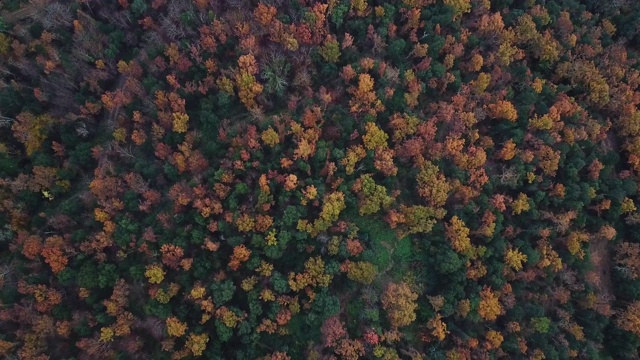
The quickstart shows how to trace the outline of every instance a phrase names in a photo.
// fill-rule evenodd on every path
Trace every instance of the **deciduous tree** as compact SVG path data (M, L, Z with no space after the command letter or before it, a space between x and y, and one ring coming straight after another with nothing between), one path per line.
M398 283L388 283L381 297L382 304L387 314L389 321L393 327L401 327L411 324L416 318L416 314L415 312L418 306L415 302L418 298L418 294L412 291L408 284L402 282Z

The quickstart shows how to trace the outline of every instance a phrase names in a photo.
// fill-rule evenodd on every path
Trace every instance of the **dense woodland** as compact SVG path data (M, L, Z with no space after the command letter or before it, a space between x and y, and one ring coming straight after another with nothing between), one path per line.
M29 360L168 359L638 359L640 343L640 72L640 5L637 1L515 0L261 0L5 0L0 2L0 358Z

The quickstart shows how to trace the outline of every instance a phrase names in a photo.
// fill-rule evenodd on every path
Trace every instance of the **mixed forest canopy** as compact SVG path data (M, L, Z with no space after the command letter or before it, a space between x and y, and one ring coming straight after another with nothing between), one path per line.
M25 360L172 359L449 359L639 359L640 341L640 113L640 5L637 1L517 0L117 0L5 0L0 2L0 358Z

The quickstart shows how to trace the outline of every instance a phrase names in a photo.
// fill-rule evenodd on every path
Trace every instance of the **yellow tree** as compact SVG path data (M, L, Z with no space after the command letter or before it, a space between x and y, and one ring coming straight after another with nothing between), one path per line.
M187 114L181 113L174 113L172 114L173 118L173 131L179 133L185 133L188 129L188 123L189 117Z
M582 232L572 232L567 238L567 247L569 251L572 255L575 255L581 259L583 258L585 254L583 249L581 248L581 244L589 241L589 234Z
M509 139L504 145L502 149L497 153L497 157L500 159L505 160L510 160L514 158L517 153L517 150L516 145L513 140L514 139Z
M517 199L513 201L511 205L512 207L512 213L515 214L519 214L523 212L529 211L530 209L529 199L526 194L522 193L520 193Z
M253 99L263 91L263 86L257 82L255 75L258 71L257 62L252 54L240 56L238 60L239 68L235 76L235 80L240 99L247 108L252 109L258 106Z
M359 80L357 88L350 88L349 91L353 96L349 103L350 111L355 114L362 113L367 113L374 116L379 112L384 111L385 107L377 97L374 91L374 79L368 74L360 74L358 78Z
M355 170L355 166L358 162L366 157L366 153L365 148L361 145L353 145L347 149L345 157L341 160L341 164L345 167L345 171L347 175L351 175Z
M487 332L485 336L487 341L486 341L485 345L488 350L494 349L498 349L502 343L504 339L501 333L497 331L493 330L491 330Z
M317 236L321 232L327 230L333 222L337 220L342 210L346 208L344 192L334 192L324 197L323 204L319 219L315 220L311 225L307 220L300 220L298 223L298 230L302 231L306 231L313 236Z
M523 266L523 262L527 261L528 257L522 253L517 249L508 249L505 254L505 263L513 269L517 271L522 270Z
M184 335L187 329L187 325L186 324L181 322L175 317L170 317L166 319L166 325L167 333L171 336L176 337L180 337Z
M469 13L471 10L471 1L469 0L444 0L445 4L450 6L454 11L454 19L458 18L464 14L465 13Z
M12 128L14 135L25 147L27 156L31 156L34 152L40 148L47 136L46 128L54 121L49 115L42 115L36 116L30 113L22 113L17 116L12 126Z
M372 283L375 278L377 274L377 269L372 263L361 261L349 263L347 271L347 277L351 280L367 285Z
M386 148L387 146L388 135L373 122L368 122L365 126L366 133L363 137L363 141L366 149L369 150L373 150L379 148Z
M464 222L455 215L451 220L449 224L445 225L446 231L446 236L451 245L456 252L467 255L471 255L473 249L469 235L470 230L466 226Z
M554 176L559 167L559 164L561 153L559 150L554 151L550 146L544 145L535 153L538 159L538 166L542 169L544 174Z
M384 310L386 311L388 319L393 327L399 327L411 324L416 318L416 310L418 306L416 302L418 294L412 291L408 284L402 282L400 283L389 283L386 288L381 298Z
M194 356L201 356L206 348L206 346L209 340L209 336L206 334L201 334L197 335L192 333L189 336L187 341L185 345L187 349L191 351Z
M436 210L430 207L414 205L415 206L406 206L402 205L400 208L400 212L404 220L404 222L408 227L408 234L419 233L429 233L436 223L436 219L441 219L444 217L445 211L440 209Z
M332 275L326 274L325 271L325 262L319 257L309 258L305 263L305 272L297 274L293 273L289 273L289 286L294 291L299 291L308 286L314 287L318 286L327 287L332 279Z
M481 317L485 320L490 321L495 321L500 314L501 314L503 310L498 300L498 296L493 293L489 287L485 286L480 293L480 302L478 308L478 312Z
M517 119L517 112L514 105L510 102L505 100L501 100L496 103L488 105L489 115L497 119L502 119L507 120L514 123Z
M416 178L418 184L417 188L418 194L426 199L431 207L442 207L446 202L452 187L448 182L444 175L440 172L438 167L429 161L425 161Z
M438 339L439 341L443 341L448 333L447 326L442 320L442 316L438 313L436 313L435 317L430 320L427 325L431 331L431 335Z
M381 208L385 209L389 207L393 201L392 197L387 195L387 189L383 186L376 184L371 175L367 174L362 176L357 183L359 186L357 187L359 198L359 213L362 215L372 214L378 212Z

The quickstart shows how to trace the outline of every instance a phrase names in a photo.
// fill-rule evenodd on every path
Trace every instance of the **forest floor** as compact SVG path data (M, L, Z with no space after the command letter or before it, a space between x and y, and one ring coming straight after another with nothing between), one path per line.
M609 241L602 237L598 236L591 244L590 248L591 256L595 269L594 269L600 277L600 281L598 285L598 289L603 296L604 294L608 300L609 298L609 304L614 298L614 288L611 271L613 269L611 261L611 255L609 249ZM608 151L613 151L617 152L621 151L620 141L614 131L609 130L606 137L602 143L603 150Z
M609 241L602 237L597 237L591 244L590 249L592 262L594 266L594 270L599 276L600 280L596 285L601 295L605 295L607 299L613 300L614 290L611 274L612 267L611 262L609 248Z

